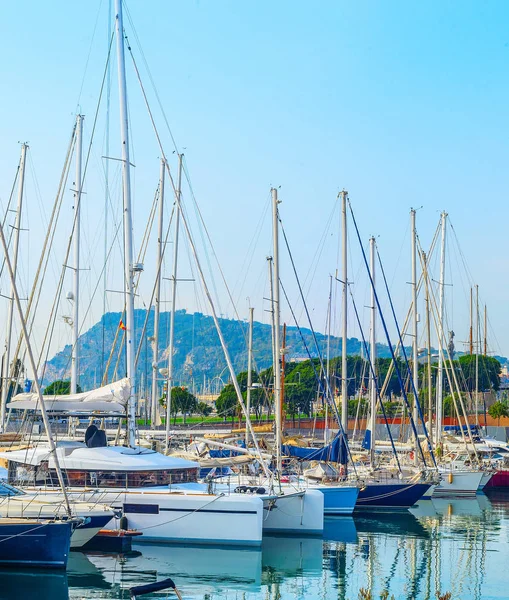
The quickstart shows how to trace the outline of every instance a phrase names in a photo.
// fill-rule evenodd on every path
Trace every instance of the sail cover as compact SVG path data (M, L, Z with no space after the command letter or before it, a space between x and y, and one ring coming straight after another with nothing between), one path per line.
M282 453L284 456L295 457L301 460L310 461L316 461L337 462L342 464L346 464L348 460L346 444L340 432L329 444L320 448L306 448L288 445L282 445Z
M128 377L99 388L85 392L67 395L43 395L47 411L62 413L93 413L100 412L125 414L125 409L131 393L131 386ZM38 395L34 393L21 393L13 397L8 405L9 409L34 410L40 410Z

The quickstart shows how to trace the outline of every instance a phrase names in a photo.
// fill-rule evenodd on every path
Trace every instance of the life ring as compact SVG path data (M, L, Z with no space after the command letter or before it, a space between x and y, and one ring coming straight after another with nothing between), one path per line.
M413 451L410 451L409 456L411 460L414 460L415 455Z

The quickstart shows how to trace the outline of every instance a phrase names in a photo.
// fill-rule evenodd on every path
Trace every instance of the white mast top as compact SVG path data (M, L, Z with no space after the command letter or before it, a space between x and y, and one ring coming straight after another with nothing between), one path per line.
M122 12L122 0L115 0L115 25L118 65L118 78L120 113L120 125L122 156L122 178L124 221L124 276L126 319L125 323L127 375L130 381L131 393L128 409L128 438L129 446L134 447L136 440L136 389L135 368L134 301L132 223L130 170L128 117L125 64L123 19Z

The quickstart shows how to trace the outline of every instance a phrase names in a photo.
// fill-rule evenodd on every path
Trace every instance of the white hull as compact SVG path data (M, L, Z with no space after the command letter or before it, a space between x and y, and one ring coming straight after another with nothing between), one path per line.
M70 491L71 497L78 497L90 500L96 498L102 502L122 511L127 518L129 527L141 531L143 535L137 538L136 542L168 542L194 544L261 546L262 536L263 504L259 497L238 495L230 496L178 493L154 489L150 491L128 491L102 490L95 492L80 492L75 489ZM113 518L105 528L109 529L119 529L119 519Z
M484 472L482 477L481 482L479 486L479 490L483 490L484 488L491 479L493 477L493 473L489 472Z
M324 496L320 491L309 489L303 490L289 484L281 484L281 488L276 484L277 490L281 489L282 493L266 493L256 494L232 492L230 484L223 484L215 482L215 487L218 492L230 494L234 497L256 496L262 499L264 508L263 525L263 532L296 535L322 535L324 527ZM237 487L266 488L262 486L253 485L251 478L239 478ZM202 489L196 484L185 484L178 487L190 492ZM203 487L205 484L197 484Z
M440 484L436 487L433 493L433 498L447 496L474 496L477 492L484 473L481 471L443 470L439 468L439 472L441 476Z
M50 494L42 492L34 494L25 494L17 496L3 497L0 502L0 514L4 517L13 517L37 519L57 519L67 518L67 513L62 496L55 493ZM101 507L94 504L89 504L81 502L70 502L72 515L84 519L84 524L74 530L71 539L71 548L80 548L93 538L111 519L113 512L109 507Z
M324 527L324 496L319 490L306 490L277 496L275 500L269 499L264 500L264 509L263 532L308 535L321 535Z

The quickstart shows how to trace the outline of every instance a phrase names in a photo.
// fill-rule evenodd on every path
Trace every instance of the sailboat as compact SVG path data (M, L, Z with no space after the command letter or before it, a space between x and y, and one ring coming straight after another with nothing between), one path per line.
M96 415L103 409L105 415L127 416L128 446L107 446L105 433L90 425L84 441L60 441L54 453L44 444L22 451L5 452L0 455L8 461L9 483L14 484L28 473L31 481L23 488L40 490L56 485L55 470L57 460L61 461L70 496L81 500L107 503L122 512L130 526L143 531L142 541L173 541L183 543L214 544L257 546L261 543L262 529L281 532L321 533L323 529L323 496L318 493L300 491L283 495L270 492L254 495L222 491L212 495L206 486L196 485L199 463L162 454L136 445L134 317L134 297L133 280L135 269L132 250L132 227L129 148L122 11L121 0L115 0L115 27L117 43L122 155L122 183L124 207L124 242L127 369L127 377L97 390L49 399L51 409L84 415ZM38 407L37 399L29 394L16 396L11 403L13 407ZM231 364L219 329L227 363ZM113 518L108 527L116 528L118 520ZM182 223L187 226L182 214Z

